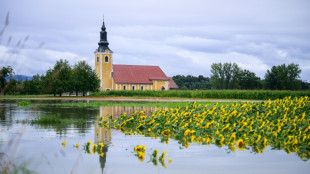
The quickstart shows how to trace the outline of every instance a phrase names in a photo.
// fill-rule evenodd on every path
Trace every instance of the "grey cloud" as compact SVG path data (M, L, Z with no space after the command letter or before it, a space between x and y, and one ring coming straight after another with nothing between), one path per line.
M263 77L266 70L272 66L284 63L299 63L303 71L301 75L302 79L310 81L310 68L305 64L309 63L310 47L310 13L308 9L310 1L306 0L276 0L272 1L266 0L259 0L255 1L241 0L228 1L194 0L190 1L184 0L151 0L147 1L135 0L118 0L103 2L99 0L82 1L70 0L66 1L58 0L50 1L18 0L0 1L0 29L5 22L7 12L10 11L10 22L2 39L2 43L12 37L11 43L7 46L12 50L20 39L30 36L25 46L18 54L26 61L34 60L38 64L42 61L41 70L29 65L19 68L26 73L38 73L52 65L59 58L67 58L73 62L80 59L85 59L93 67L93 54L99 40L99 33L102 22L102 15L104 14L111 49L115 52L114 57L114 63L127 64L141 64L160 65L168 75L186 74L198 75L210 75L210 66L211 62L225 61L236 62L245 68L251 69L260 76ZM41 50L30 54L24 50L36 50L43 41L45 43ZM20 64L17 60L6 63ZM42 49L51 51L43 54ZM2 61L1 65L6 62Z

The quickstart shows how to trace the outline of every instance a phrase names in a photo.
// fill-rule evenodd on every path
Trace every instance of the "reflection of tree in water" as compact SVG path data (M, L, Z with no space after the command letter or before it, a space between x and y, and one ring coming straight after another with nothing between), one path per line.
M6 126L6 127L10 127L12 126L14 121L13 120L14 114L17 112L13 112L13 108L14 108L15 101L2 100L0 106L0 116L1 126L2 124Z
M47 106L39 107L41 111L47 114L59 114L62 118L66 118L75 120L72 124L64 125L49 125L43 126L45 125L40 125L41 128L50 128L54 129L57 134L62 135L66 135L69 128L72 128L72 125L78 132L79 133L86 133L93 125L94 124L90 121L94 121L96 119L95 117L98 113L98 109L88 108L81 108L67 107L51 106L45 107ZM82 119L86 120L86 123L81 123L75 121Z

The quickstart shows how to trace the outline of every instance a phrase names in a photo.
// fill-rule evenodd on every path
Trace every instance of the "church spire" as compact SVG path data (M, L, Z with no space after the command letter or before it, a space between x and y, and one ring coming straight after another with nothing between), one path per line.
M104 21L104 15L103 17L103 23L101 29L103 31L107 30L106 29Z
M99 52L103 52L108 49L110 51L111 51L108 46L109 44L107 40L107 34L105 25L104 20L103 21L100 33L100 41L98 43L99 46L98 49Z

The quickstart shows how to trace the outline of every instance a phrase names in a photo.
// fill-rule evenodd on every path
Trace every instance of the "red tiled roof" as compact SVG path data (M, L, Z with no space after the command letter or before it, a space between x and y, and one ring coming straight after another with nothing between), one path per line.
M159 66L153 66L135 65L113 65L113 76L115 83L126 83L145 84L152 84L152 80L169 80L162 70L161 70Z
M176 84L172 78L173 77L168 77L169 81L170 81L169 84L169 88L172 89L178 89L179 88L177 84Z

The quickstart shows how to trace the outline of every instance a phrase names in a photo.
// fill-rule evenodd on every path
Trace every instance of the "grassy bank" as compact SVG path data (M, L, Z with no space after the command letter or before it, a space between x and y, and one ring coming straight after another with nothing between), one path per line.
M193 91L189 90L177 90L173 91L109 91L95 92L90 95L94 97L105 96L113 96L148 97L164 97L183 98L187 98L208 99L240 99L259 100L263 100L283 98L288 96L295 97L310 96L310 91L282 91L260 90L197 90Z
M18 98L47 98L54 97L54 95L52 94L48 94L44 95L0 95L0 99L3 98L3 99Z
M101 106L117 106L126 107L130 106L139 107L166 107L170 108L181 107L189 105L192 102L120 102L100 101L92 101L88 102L84 101L79 101L75 102L71 102L53 103L49 103L39 104L42 106L46 105L47 106L67 107L87 108L97 108ZM216 102L196 102L199 104L204 105L208 104L210 107L216 104ZM220 102L219 105L221 105L225 106L234 103L232 102Z

